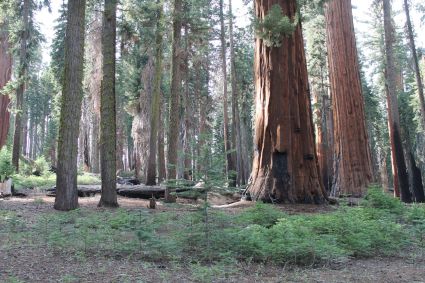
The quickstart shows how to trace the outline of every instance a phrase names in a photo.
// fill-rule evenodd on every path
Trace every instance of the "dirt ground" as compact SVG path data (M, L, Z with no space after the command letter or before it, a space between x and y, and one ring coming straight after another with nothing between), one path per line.
M155 263L126 258L111 258L92 256L80 258L64 253L59 254L47 249L37 248L22 242L21 248L17 250L0 250L0 282L175 282L327 282L367 282L398 283L405 282L414 283L425 282L425 253L414 251L407 251L397 257L387 258L357 259L326 266L305 267L275 266L254 263L248 264L239 264L236 269L225 274L214 272L214 267L199 269L181 264L177 262L167 263ZM36 220L36 214L54 212L52 207L54 199L39 194L24 198L14 198L0 199L0 210L14 211L17 215L30 223ZM282 205L281 209L289 213L313 213L334 211L335 207L329 206ZM179 199L180 206L176 207L165 206L160 201L155 212L174 210L188 210L195 209L197 202ZM146 208L149 202L145 200L124 198L120 197L119 202L121 207L127 209L135 209ZM217 197L213 204L217 206L226 205L218 209L224 209L230 212L253 205L246 201L235 205L227 205L229 200ZM88 198L79 198L80 206L95 211L102 210L96 206L100 197L96 196Z

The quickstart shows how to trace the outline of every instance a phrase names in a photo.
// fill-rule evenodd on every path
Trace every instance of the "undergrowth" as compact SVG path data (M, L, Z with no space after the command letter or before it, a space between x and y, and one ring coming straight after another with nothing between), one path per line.
M56 182L56 175L53 173L47 172L41 176L16 174L12 178L16 189L27 188L47 188L55 186ZM99 177L95 175L89 174L83 174L77 176L78 185L91 185L100 184L101 182Z
M96 213L83 209L67 213L47 213L39 217L38 221L32 229L23 229L22 220L9 213L0 211L0 228L5 236L11 237L18 232L31 240L27 241L53 250L65 251L80 257L88 257L95 255L110 257L132 257L149 261L168 261L186 263L192 267L197 276L208 278L214 275L216 271L206 272L202 266L214 266L217 270L227 262L247 262L251 261L280 264L298 264L305 265L324 264L352 258L395 255L408 246L425 248L425 205L406 206L373 187L360 207L342 207L335 212L311 215L288 215L272 205L258 204L236 215L211 208L206 204L194 212L152 212L145 209L137 210L96 211Z

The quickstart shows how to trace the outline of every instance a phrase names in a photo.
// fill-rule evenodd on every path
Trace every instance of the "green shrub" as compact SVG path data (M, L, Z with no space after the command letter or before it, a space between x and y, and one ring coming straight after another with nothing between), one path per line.
M389 211L393 213L399 214L403 213L404 207L400 200L382 191L382 189L378 187L370 187L366 195L365 199L362 203L363 206L368 207L380 209Z
M44 156L40 156L42 157L39 157L35 160L34 165L33 172L35 171L39 173L43 176L48 175L50 175L51 172L49 172L50 166L46 160Z
M19 189L22 188L48 188L54 186L56 182L56 176L52 174L47 174L43 176L36 176L32 175L26 176L19 174L17 174L13 176L13 180L15 184L15 188Z
M239 215L238 219L240 223L245 224L255 224L260 225L267 228L272 226L277 223L280 218L284 218L286 215L282 212L274 207L273 205L261 203L262 202L257 202L253 207L249 208Z
M83 173L85 174L79 175L77 177L77 181L78 185L90 185L101 184L100 176L88 173Z
M14 170L13 166L11 162L12 158L11 152L5 147L3 147L0 151L0 182L2 182L5 178L9 177L13 174Z

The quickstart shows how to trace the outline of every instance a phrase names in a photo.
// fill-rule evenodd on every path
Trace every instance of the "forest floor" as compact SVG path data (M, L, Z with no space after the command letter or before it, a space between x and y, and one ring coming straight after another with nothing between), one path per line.
M396 256L362 259L350 259L330 264L307 266L285 265L287 266L250 262L235 262L228 266L190 264L177 261L146 261L136 257L108 256L104 254L88 253L78 255L69 250L54 249L42 244L37 244L17 232L13 242L4 240L12 233L0 224L0 282L375 282L425 282L425 256L424 251L406 250ZM52 209L54 199L40 195L35 195L29 197L0 199L0 213L11 212L31 230L41 215L62 214ZM146 209L149 201L119 197L120 208L128 211L141 210L150 213L170 212L179 215L191 214L200 202L178 199L179 205L170 205L159 202L155 210ZM290 214L321 213L331 212L335 210L334 206L283 205L279 208ZM87 214L106 211L97 207L99 196L79 199L80 206ZM212 208L224 210L230 215L253 205L247 202L239 205L225 208ZM219 205L228 203L228 199L217 197L212 204Z

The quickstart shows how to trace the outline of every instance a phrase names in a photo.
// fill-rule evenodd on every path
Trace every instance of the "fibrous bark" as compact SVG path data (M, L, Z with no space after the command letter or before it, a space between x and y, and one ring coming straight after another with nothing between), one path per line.
M77 163L78 145L79 125L81 114L81 108L83 93L82 84L83 76L84 38L85 14L86 0L68 0L68 11L65 44L64 77L63 83L61 107L60 124L58 146L57 179L56 183L57 191L54 208L58 210L71 210L78 207L77 183Z
M322 183L320 179L314 141L314 135L305 55L301 24L297 23L294 33L282 39L281 47L268 47L261 38L256 38L255 59L256 120L255 125L255 152L252 175L252 183L247 189L253 200L299 203L323 203L326 197ZM255 14L261 21L273 5L277 4L282 8L283 14L293 20L298 9L296 0L255 0Z
M12 60L11 52L8 39L8 33L2 29L6 26L0 25L0 90L6 85L11 78ZM4 95L0 94L0 149L5 145L9 129L10 115L9 109L10 99L8 95Z
M170 107L169 114L169 120L167 142L168 142L167 157L168 166L167 167L167 180L172 180L176 178L176 169L178 158L178 147L180 123L179 118L181 90L181 80L180 71L181 57L180 53L181 43L182 11L182 0L174 0L173 15L173 27L172 50L171 75L171 87L169 107ZM167 199L169 196L169 191L167 190L165 195Z
M118 207L116 188L116 117L115 74L116 32L116 12L117 4L116 0L105 0L102 33L103 74L102 84L101 103L100 141L101 172L102 186L102 194L98 206L103 207Z
M334 170L331 194L335 196L346 195L361 197L365 192L372 179L371 156L368 141L366 126L364 105L357 52L352 12L351 0L330 0L325 5L325 11L330 84L332 99L332 106L334 113Z
M95 173L100 173L100 151L99 147L100 123L100 101L101 93L102 71L102 46L101 42L102 32L102 17L101 13L94 13L94 17L87 34L87 52L88 56L87 61L89 62L90 70L89 74L86 77L86 84L88 89L89 99L87 102L88 106L89 106L87 110L89 117L85 118L89 125L88 129L81 129L89 132L90 139L89 146L89 157L90 172Z
M388 119L392 156L392 163L394 176L395 196L400 196L402 201L407 202L411 202L411 193L410 195L408 176L406 170L404 155L400 134L400 118L398 106L397 89L396 81L397 81L394 52L394 29L392 21L392 17L391 4L390 0L383 0L384 25L385 41L385 50L386 62L385 70L386 86L388 110ZM397 189L397 184L399 187L399 192Z

